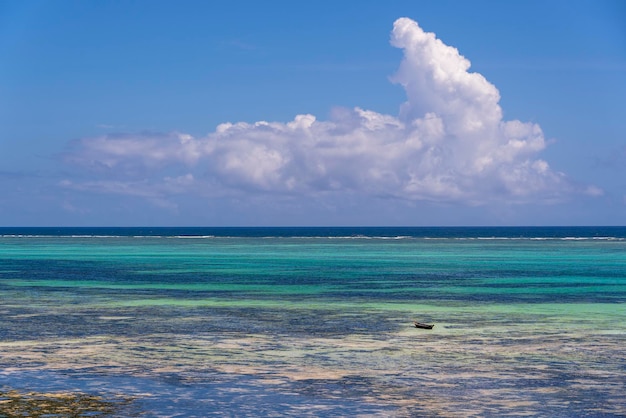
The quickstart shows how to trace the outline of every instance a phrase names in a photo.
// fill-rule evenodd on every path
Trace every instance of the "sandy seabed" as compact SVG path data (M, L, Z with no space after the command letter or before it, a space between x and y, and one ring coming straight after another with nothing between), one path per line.
M626 415L626 351L626 331L593 319L583 322L561 320L552 328L548 316L523 317L510 314L488 322L475 312L447 313L448 322L437 322L433 330L414 329L408 312L335 313L331 320L354 324L354 333L317 333L310 323L298 325L296 316L289 319L292 329L281 332L261 325L274 320L257 311L259 319L239 328L225 326L219 331L206 325L213 310L187 317L150 318L128 309L117 315L78 309L73 314L94 330L89 336L69 338L50 335L36 341L25 339L0 342L0 415L15 416L6 408L32 407L34 400L47 399L48 405L65 398L65 407L82 408L80 398L94 415L119 416L208 416L227 412L233 416L618 416ZM112 326L124 328L135 321L166 324L168 331L125 335L103 332ZM37 321L36 314L14 314L13 321ZM376 333L363 323L376 320ZM6 321L11 315L11 308L2 312ZM330 321L328 313L321 315L319 321ZM186 331L191 324L197 332Z

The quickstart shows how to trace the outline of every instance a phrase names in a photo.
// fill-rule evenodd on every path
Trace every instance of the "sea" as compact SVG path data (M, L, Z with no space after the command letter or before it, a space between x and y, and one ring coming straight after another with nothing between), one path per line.
M475 417L496 416L593 417L626 416L626 227L461 227L101 228L0 228L0 393L76 393L119 401L119 408L105 416L170 417L348 416L369 417ZM414 327L414 321L435 325L431 330ZM81 416L100 416L98 410Z

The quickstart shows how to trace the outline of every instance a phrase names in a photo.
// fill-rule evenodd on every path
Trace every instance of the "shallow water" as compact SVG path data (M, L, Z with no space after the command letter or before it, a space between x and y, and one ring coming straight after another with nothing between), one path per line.
M469 416L537 415L546 416L616 416L626 414L626 352L626 252L625 229L347 229L316 229L118 230L0 230L0 387L28 391L76 391L113 397L133 396L132 406L119 415L160 416L260 415ZM437 324L433 330L415 329L413 319Z

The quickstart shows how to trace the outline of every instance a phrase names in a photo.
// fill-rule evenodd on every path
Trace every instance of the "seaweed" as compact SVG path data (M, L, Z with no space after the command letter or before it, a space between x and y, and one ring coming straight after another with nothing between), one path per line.
M12 418L17 417L79 417L128 416L128 407L134 399L125 397L119 397L112 399L105 399L99 396L76 392L46 393L33 392L21 393L15 390L1 390L0 395L0 417Z

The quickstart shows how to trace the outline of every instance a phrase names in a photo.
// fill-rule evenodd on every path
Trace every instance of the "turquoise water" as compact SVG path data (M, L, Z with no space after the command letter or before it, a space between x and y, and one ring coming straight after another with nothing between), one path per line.
M515 415L568 416L617 416L626 414L626 353L626 228L30 228L0 228L0 387L31 391L78 391L110 396L133 396L132 414L140 416L283 415L306 416L492 416ZM413 320L436 324L433 330L415 329Z

